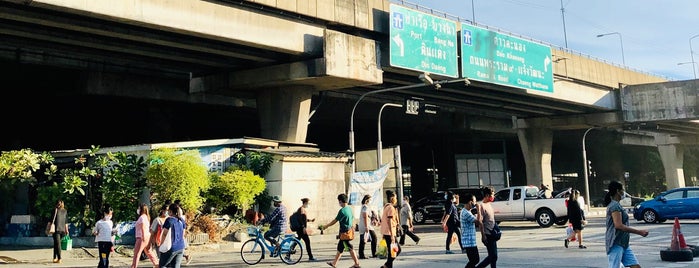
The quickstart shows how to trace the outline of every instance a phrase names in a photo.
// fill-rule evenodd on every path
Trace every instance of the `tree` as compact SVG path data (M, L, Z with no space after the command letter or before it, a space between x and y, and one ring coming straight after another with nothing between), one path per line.
M207 170L199 153L197 150L182 150L171 148L162 148L151 151L149 155L148 168L146 172L146 176L147 184L153 192L158 194L162 200L179 200L183 209L192 211L197 210L201 207L204 201L200 193L207 190L210 186Z
M17 150L7 151L0 153L0 180L13 184L19 182L26 182L32 184L36 183L35 172L40 169L41 165L48 165L45 174L50 175L54 174L57 168L53 163L54 159L48 152L36 153L29 149Z
M102 196L102 202L107 203L113 208L114 212L113 219L116 221L127 220L131 220L135 217L134 210L138 205L138 201L139 193L145 188L145 181L144 176L146 164L144 158L131 154L127 154L123 152L107 153L110 162L109 167L104 170L104 176L98 176L102 179L95 185L100 187Z

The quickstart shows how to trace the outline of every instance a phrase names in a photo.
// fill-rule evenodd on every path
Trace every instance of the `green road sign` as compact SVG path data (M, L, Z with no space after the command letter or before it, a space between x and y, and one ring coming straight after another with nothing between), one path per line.
M549 92L553 92L553 73L550 47L515 37L461 23L461 49L462 75L469 79L515 87Z
M457 42L456 22L424 13L397 5L391 3L390 8L391 13L390 32L390 66L441 75L449 77L458 77Z

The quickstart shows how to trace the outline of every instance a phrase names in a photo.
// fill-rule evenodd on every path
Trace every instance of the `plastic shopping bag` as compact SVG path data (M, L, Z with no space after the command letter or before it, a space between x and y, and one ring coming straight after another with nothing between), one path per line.
M387 246L387 245L384 239L381 239L378 245L376 253L377 257L378 257L381 259L385 259L387 256L387 251L388 253Z
M63 237L61 241L61 249L64 250L72 250L72 239L67 235Z
M573 224L569 224L566 228L566 237L571 237L571 236L574 232L572 225ZM576 240L575 236L573 236L573 238L569 240L571 241L575 241Z

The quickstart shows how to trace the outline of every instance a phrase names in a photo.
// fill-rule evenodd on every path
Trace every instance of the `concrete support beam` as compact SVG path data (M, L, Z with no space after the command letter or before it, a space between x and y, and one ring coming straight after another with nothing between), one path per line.
M254 101L247 97L236 97L219 95L212 92L205 92L202 90L191 90L202 86L193 81L161 78L156 77L131 74L101 72L95 71L86 73L83 83L84 87L83 91L87 94L96 95L126 97L141 99L147 99L162 100L180 102L197 103L241 107L255 107Z
M311 98L314 91L311 87L288 87L286 88L276 88L259 90L257 98L257 104L260 121L262 138L298 143L305 143L310 112Z
M517 131L519 141L524 157L526 168L527 184L536 185L544 184L545 185L552 185L551 154L553 132L550 128L544 127L530 127L528 128L518 128ZM530 125L546 125L546 121L536 120L534 120L539 122L530 122Z
M673 145L658 145L658 150L664 167L667 186L668 189L671 189L685 186L685 182L683 168L683 160L684 146L677 144Z
M630 122L648 122L668 120L694 120L699 119L699 111L697 108L699 105L699 80L688 80L684 81L674 81L662 83L657 83L633 85L626 86L621 89L622 111L624 120Z
M218 92L240 89L252 89L269 88L285 86L310 86L317 90L327 90L379 84L383 83L383 72L377 65L377 54L375 41L330 30L326 30L324 36L324 57L320 58L228 73L199 78L201 84L205 84L208 90L213 90Z
M626 132L622 134L622 144L625 145L631 145L640 146L653 147L657 146L656 142L653 136L648 134L639 134Z
M681 141L681 137L675 135L663 134L655 134L654 136L664 169L665 173L667 188L671 189L685 186L684 174L683 169L684 147L685 146Z
M161 31L169 31L244 45L297 55L318 56L322 53L322 38L324 27L300 22L281 16L275 16L233 5L227 5L217 1L181 1L157 0L101 1L48 0L23 1L32 6L46 8L81 15L147 27ZM64 26L69 29L81 29L79 25Z

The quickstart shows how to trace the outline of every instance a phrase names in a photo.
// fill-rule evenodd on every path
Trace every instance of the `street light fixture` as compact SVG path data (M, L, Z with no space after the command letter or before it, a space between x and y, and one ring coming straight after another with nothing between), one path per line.
M587 160L586 147L585 142L586 136L591 129L601 128L599 127L591 127L586 130L583 136L582 141L582 152L584 168L584 175L585 197L588 207L589 207L591 203L590 203L589 182L588 176L589 170L589 164Z
M693 55L694 55L692 47L692 39L699 37L699 34L698 34L689 38L690 54L691 58L691 62L695 62ZM696 80L697 77L696 72L696 68L693 64L693 73Z
M390 103L386 103L381 107L378 116L377 125L378 133L377 138L378 136L377 145L377 168L381 167L382 163L382 153L381 124L381 120L383 109L386 107L403 107L403 105L399 104Z
M622 61L623 65L626 65L625 62L624 50L623 41L621 33L617 32L611 32L613 33L598 34L597 36L598 38L601 37L609 35L618 35L620 40L622 57Z
M678 66L688 64L693 64L693 71L694 79L697 79L696 73L694 72L695 68L695 65L698 63L691 61L693 62L683 62L677 63Z
M436 89L441 88L441 84L463 82L468 86L470 82L467 78L452 80L435 81L430 77L429 73L422 73L419 77L423 83L411 85L389 88L382 89L373 91L369 91L362 94L355 103L352 110L350 120L349 143L349 152L350 156L351 172L356 172L356 167L354 159L355 155L354 130L354 114L358 104L362 99L368 95L387 92L401 90L417 88L426 86L431 86Z

